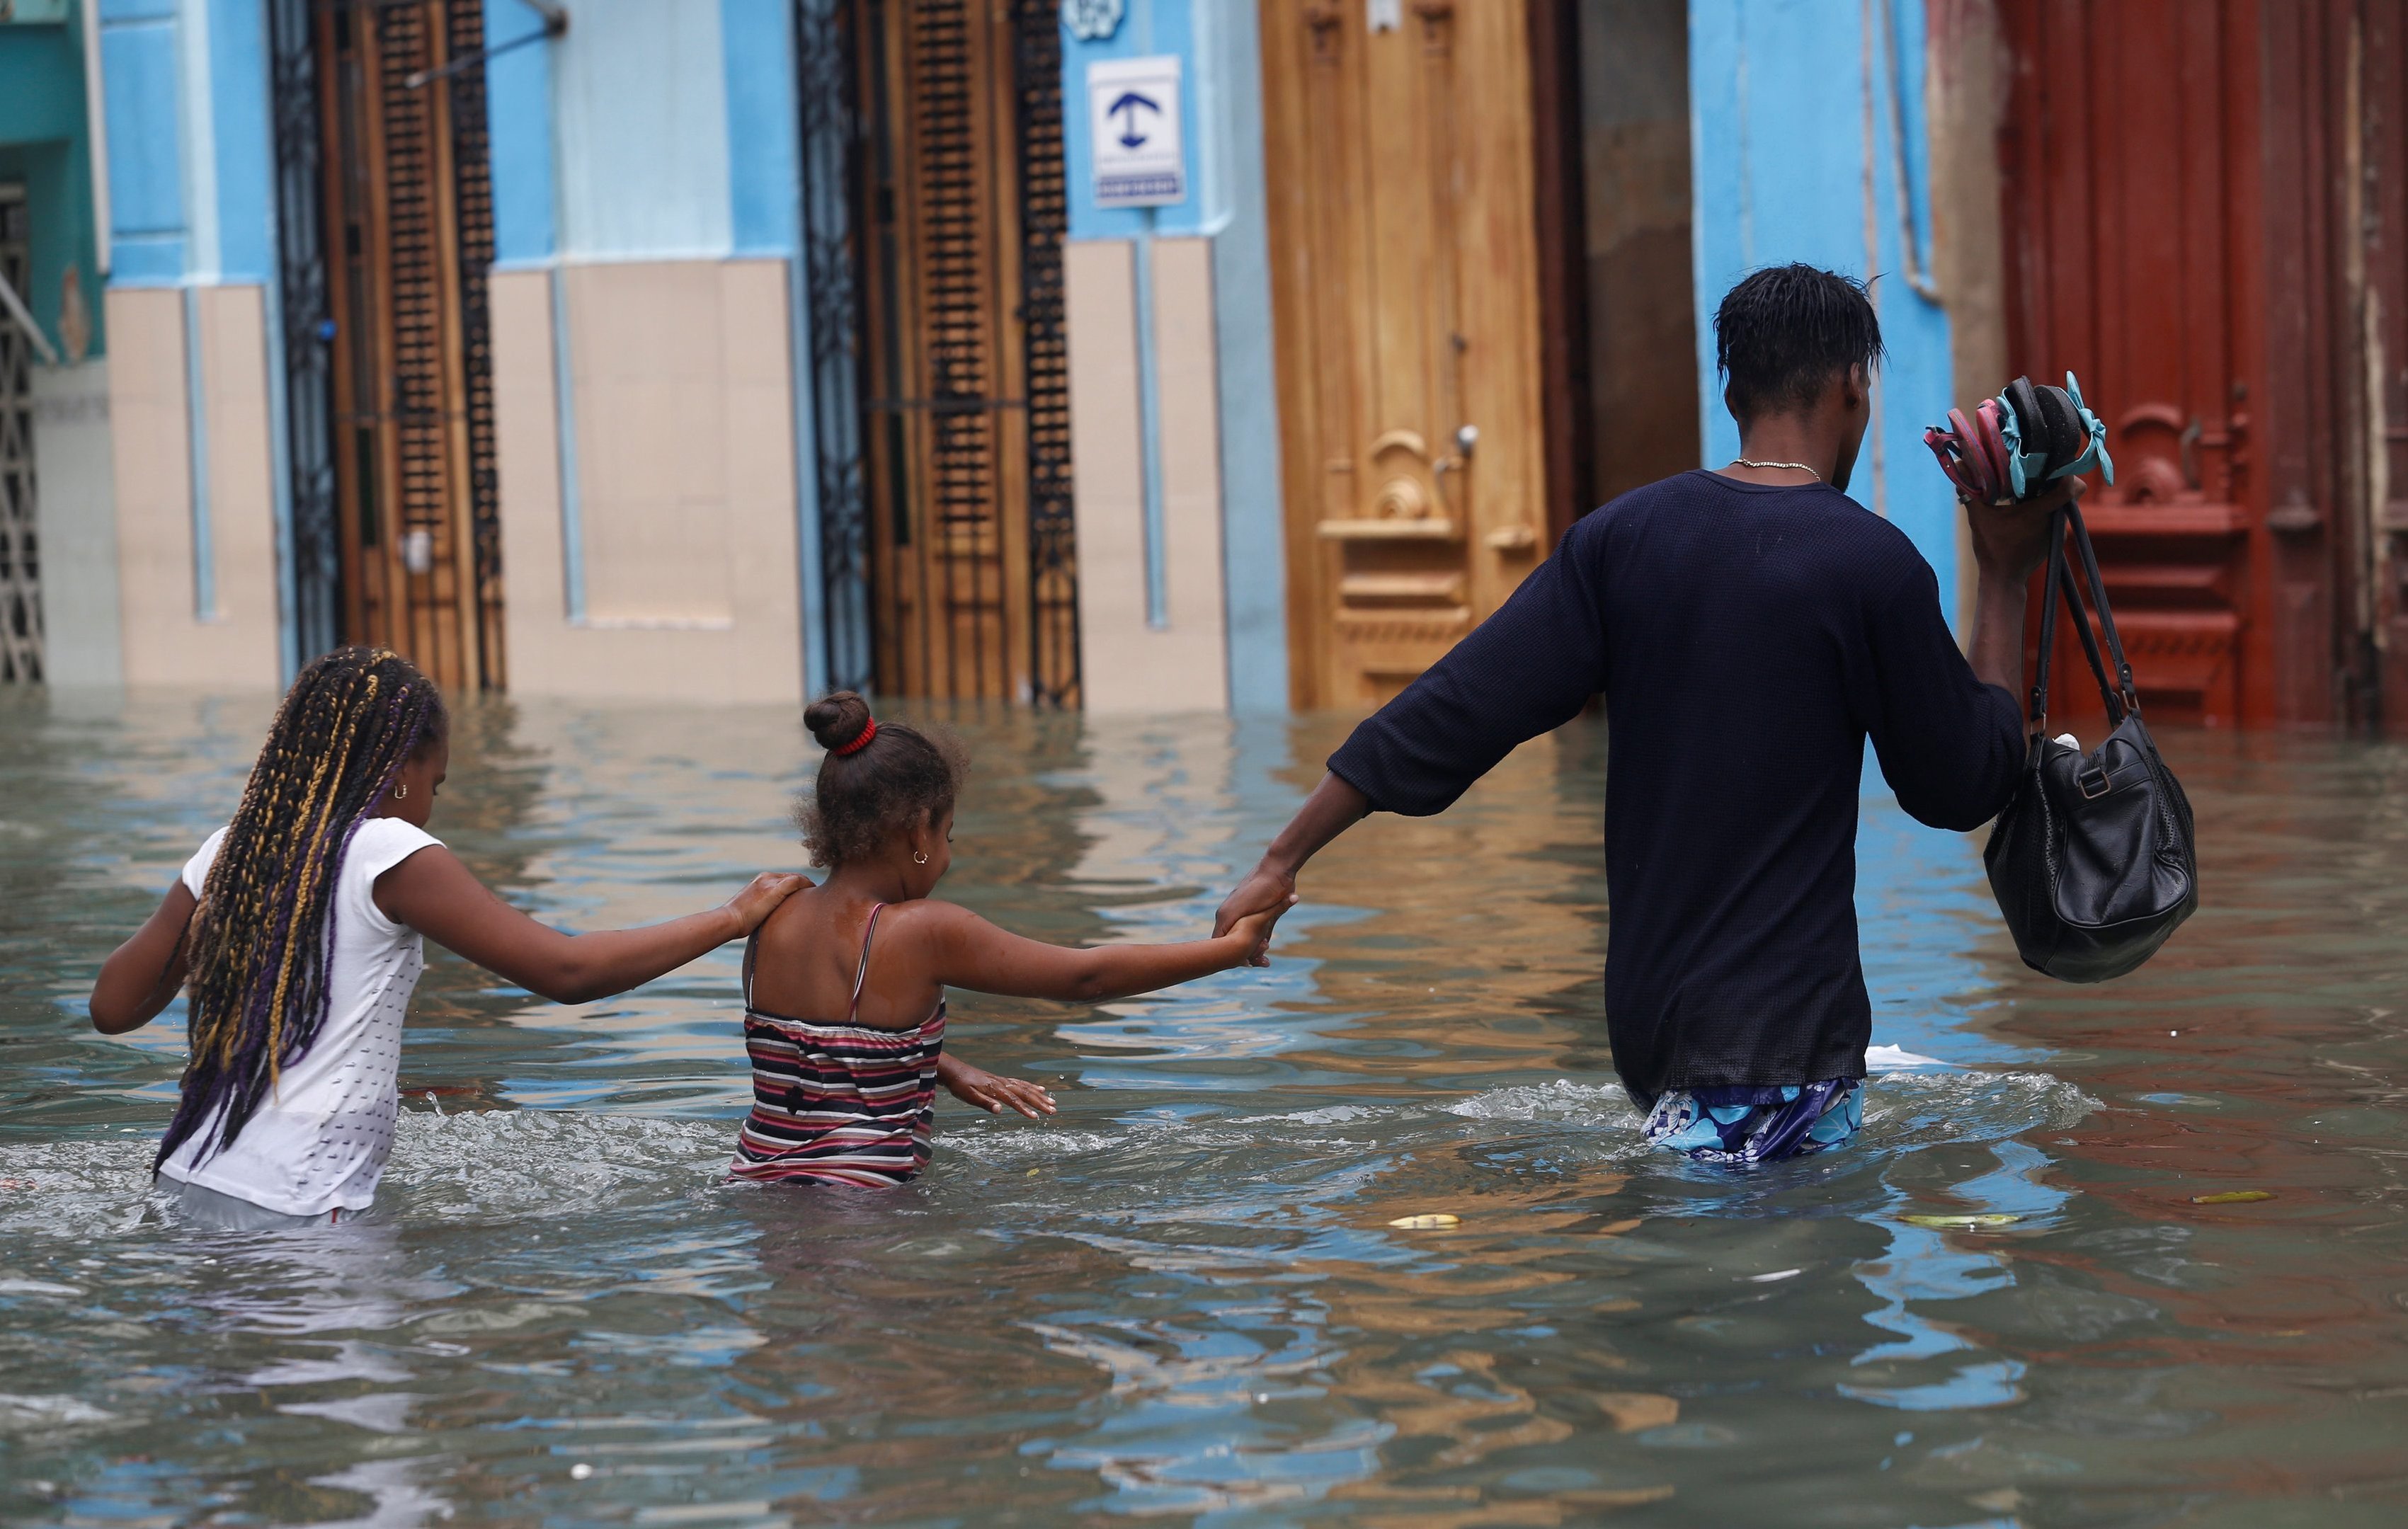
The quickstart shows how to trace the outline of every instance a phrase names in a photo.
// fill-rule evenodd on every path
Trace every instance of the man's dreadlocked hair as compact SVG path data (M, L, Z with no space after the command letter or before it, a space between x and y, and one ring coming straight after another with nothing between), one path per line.
M305 668L283 701L207 879L203 907L195 917L188 991L190 1053L179 1106L153 1163L162 1163L222 1107L211 1154L231 1144L290 1065L316 1040L329 1008L325 966L334 937L332 899L352 836L381 800L402 764L446 736L449 717L437 690L408 660L389 650L352 646L330 651Z
M1800 263L1760 269L1741 279L1725 296L1713 319L1718 369L1727 379L1726 403L1742 426L1759 412L1808 407L1833 377L1861 364L1870 371L1885 355L1877 317L1864 282Z

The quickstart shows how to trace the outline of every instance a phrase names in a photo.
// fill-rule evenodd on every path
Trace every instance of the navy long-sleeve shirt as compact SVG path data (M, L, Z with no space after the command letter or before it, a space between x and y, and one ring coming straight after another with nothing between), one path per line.
M1867 736L1901 806L1932 826L1971 830L2004 806L2026 751L2015 698L1973 676L1942 618L1934 572L1901 532L1831 488L1751 485L1699 469L1629 493L1585 517L1494 615L1351 736L1327 764L1382 809L1417 816L1441 811L1520 742L1563 724L1601 691L1609 724L1605 850L1611 915L1605 990L1612 1050L1625 1084L1643 1105L1666 1090L1728 1084L1793 1084L1862 1075L1870 1024L1853 902L1859 782Z

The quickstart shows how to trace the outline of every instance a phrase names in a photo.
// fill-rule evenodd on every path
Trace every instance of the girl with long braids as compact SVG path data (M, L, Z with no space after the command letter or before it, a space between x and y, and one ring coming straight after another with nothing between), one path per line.
M813 863L830 868L826 883L789 898L762 923L745 958L745 1035L755 1103L740 1133L732 1173L740 1179L872 1188L905 1183L927 1165L934 1089L940 1086L994 1114L1008 1107L1032 1118L1054 1110L1050 1095L1035 1084L967 1067L943 1052L947 989L1090 1003L1143 993L1246 964L1265 965L1272 909L1238 920L1225 936L1180 944L1064 948L1015 936L931 894L950 866L953 808L967 762L955 744L900 723L877 722L859 694L840 691L809 707L804 721L827 755L797 813Z
M188 987L190 1053L178 1107L154 1159L155 1173L175 1183L186 1215L221 1225L251 1226L346 1216L368 1207L391 1150L396 1117L398 1052L405 1012L423 965L423 936L551 1001L578 1004L626 991L751 933L803 879L765 873L723 907L646 928L572 936L550 929L502 902L425 828L448 766L448 714L436 687L397 653L355 646L332 651L307 666L283 700L231 822L202 844L148 922L104 964L89 1005L95 1028L115 1035L143 1026Z

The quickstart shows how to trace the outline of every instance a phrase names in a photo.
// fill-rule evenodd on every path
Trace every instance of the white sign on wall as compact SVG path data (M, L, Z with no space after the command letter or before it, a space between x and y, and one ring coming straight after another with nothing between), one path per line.
M1187 199L1187 178L1181 125L1181 60L1176 54L1096 62L1087 67L1095 200L1100 207L1120 207L1176 205Z

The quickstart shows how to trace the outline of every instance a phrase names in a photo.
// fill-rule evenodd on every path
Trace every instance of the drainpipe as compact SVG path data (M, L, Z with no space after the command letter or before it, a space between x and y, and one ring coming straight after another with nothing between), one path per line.
M88 140L88 152L93 211L96 273L104 279L110 275L112 263L112 217L108 165L107 135L101 62L98 7L101 0L79 0Z

